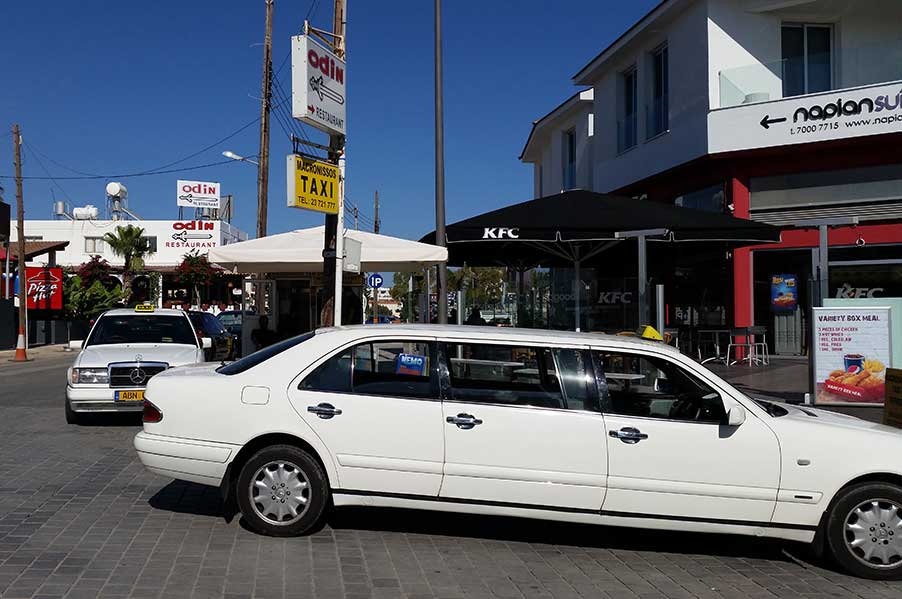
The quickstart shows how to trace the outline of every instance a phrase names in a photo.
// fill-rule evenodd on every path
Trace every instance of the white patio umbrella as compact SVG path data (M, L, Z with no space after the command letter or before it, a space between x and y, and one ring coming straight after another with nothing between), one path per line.
M241 273L317 272L323 269L323 248L325 227L306 228L222 246L209 250L209 260L230 271ZM447 261L447 248L398 238L355 230L346 230L346 237L361 242L361 270L367 272L398 271L415 271Z

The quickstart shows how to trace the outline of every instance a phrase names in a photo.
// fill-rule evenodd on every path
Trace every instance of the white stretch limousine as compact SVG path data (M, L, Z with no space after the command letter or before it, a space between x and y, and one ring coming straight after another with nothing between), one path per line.
M540 518L583 523L766 536L825 545L843 568L860 576L895 579L902 571L902 432L835 413L750 399L704 368L666 345L621 337L514 329L399 325L388 327L356 326L324 330L287 340L230 364L179 367L153 376L147 387L143 429L134 440L140 459L152 472L218 487L234 497L249 526L265 535L299 535L314 527L331 499L334 505L376 505Z

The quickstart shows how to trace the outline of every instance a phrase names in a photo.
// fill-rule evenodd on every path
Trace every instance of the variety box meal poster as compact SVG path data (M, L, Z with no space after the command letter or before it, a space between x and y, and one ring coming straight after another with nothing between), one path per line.
M848 307L814 308L814 352L816 376L816 403L884 403L886 369L891 363L891 344L890 309L881 307L854 308Z

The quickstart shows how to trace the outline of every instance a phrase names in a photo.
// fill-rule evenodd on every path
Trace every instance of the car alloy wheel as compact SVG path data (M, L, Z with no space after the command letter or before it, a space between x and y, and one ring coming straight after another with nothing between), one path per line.
M823 529L831 554L839 566L849 573L866 578L878 580L902 580L902 497L902 487L883 481L869 481L855 484L840 490L832 502Z
M330 501L330 491L328 479L319 460L311 454L296 446L281 444L262 448L241 465L235 488L235 497L246 524L253 530L264 535L282 537L301 535L316 529Z
M257 515L270 524L278 526L291 525L301 519L309 507L310 499L310 482L305 473L295 464L289 461L280 460L270 462L258 469L252 479L252 483L248 490L250 501Z
M869 567L874 568L895 568L902 562L902 507L897 502L887 499L874 499L862 502L849 512L845 520L844 533L847 546L852 555Z

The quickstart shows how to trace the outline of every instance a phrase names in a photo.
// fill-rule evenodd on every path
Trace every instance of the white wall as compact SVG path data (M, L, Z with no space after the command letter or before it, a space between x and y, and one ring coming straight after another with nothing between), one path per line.
M620 51L599 74L595 82L594 108L595 132L593 186L596 191L609 192L702 155L707 151L706 117L708 108L707 55L707 22L705 1L698 1L668 21L657 22ZM651 53L665 41L669 48L669 131L650 139L646 139L646 107L651 102ZM638 145L618 155L619 84L620 74L634 64L638 72Z
M897 0L821 0L766 12L754 12L756 8L767 5L759 0L708 0L710 59L709 83L711 107L716 108L740 104L745 93L760 92L768 94L770 100L782 99L782 81L779 62L782 58L781 26L785 22L798 23L831 24L834 28L834 88L839 89L902 80L902 31L898 28L902 18L902 3Z
M534 164L534 197L556 194L564 190L564 133L572 128L576 135L576 172L574 189L592 189L592 159L593 147L591 102L578 102L577 107L555 119L542 124L542 133L533 140L533 144L541 150L541 161ZM540 178L542 184L540 189Z
M85 237L103 237L106 233L115 231L116 227L131 224L145 229L145 236L157 236L157 252L145 257L146 267L178 265L185 254L195 249L205 254L211 248L246 239L248 235L225 223L218 221L172 221L46 220L26 220L25 225L25 234L27 238L39 236L45 241L69 241L69 245L61 252L57 253L56 260L59 265L76 267L90 260L93 253L85 253ZM108 246L104 245L104 250L100 255L112 265L120 266L124 263L110 251ZM11 221L11 239L18 240L17 221ZM197 235L203 238L186 239L173 238L173 234L181 238L182 233ZM35 263L44 263L47 259L47 255L39 257ZM207 230L206 225L213 225Z
M709 67L708 74L709 100L711 109L741 104L746 94L763 93L770 100L782 98L782 83L780 61L782 57L781 42L781 18L773 13L759 14L746 11L748 2L741 0L709 0L707 33L709 48Z
M902 3L897 0L870 0L863 2L859 0L855 5L855 10L847 10L840 19L834 33L835 43L840 57L837 67L836 80L839 88L853 87L891 81L902 80L902 30L899 25L902 21Z

